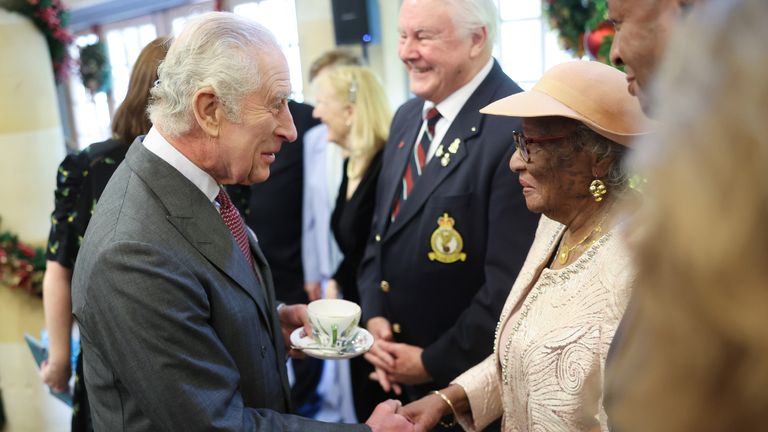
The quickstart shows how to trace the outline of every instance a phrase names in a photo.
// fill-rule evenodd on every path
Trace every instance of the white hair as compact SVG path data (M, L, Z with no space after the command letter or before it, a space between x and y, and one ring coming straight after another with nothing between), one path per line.
M492 0L444 0L444 2L452 13L453 20L456 27L468 35L479 28L486 27L487 31L487 38L485 46L488 52L492 52L492 47L496 37L498 22L498 12L494 3Z
M239 122L243 98L259 88L259 53L269 49L279 49L275 38L265 27L251 20L226 12L210 12L191 19L171 46L165 59L158 68L158 81L151 91L152 98L148 110L151 121L171 136L180 136L192 129L195 120L192 105L194 93L203 88L210 87L224 107L226 116L230 121Z

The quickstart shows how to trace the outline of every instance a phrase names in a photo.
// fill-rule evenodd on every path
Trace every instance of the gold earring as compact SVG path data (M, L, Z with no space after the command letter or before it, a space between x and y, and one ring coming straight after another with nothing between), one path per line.
M592 196L596 202L600 202L603 200L603 196L607 193L607 189L604 182L600 179L596 179L591 182L589 187L589 191Z

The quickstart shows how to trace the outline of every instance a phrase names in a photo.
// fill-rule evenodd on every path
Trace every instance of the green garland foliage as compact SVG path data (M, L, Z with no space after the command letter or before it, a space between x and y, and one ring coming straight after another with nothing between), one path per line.
M35 295L42 295L42 282L46 264L45 250L41 247L32 247L18 239L17 235L9 231L0 231L0 283L14 289L21 289ZM2 221L0 217L0 229Z

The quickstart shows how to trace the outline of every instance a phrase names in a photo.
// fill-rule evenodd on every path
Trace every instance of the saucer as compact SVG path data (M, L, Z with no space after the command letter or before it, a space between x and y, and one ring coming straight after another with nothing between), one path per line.
M321 359L344 359L356 357L362 355L370 349L374 341L373 336L365 329L358 327L352 330L353 340L340 349L324 347L320 347L314 339L306 335L302 326L292 332L290 336L290 342L294 349L299 349L309 356Z

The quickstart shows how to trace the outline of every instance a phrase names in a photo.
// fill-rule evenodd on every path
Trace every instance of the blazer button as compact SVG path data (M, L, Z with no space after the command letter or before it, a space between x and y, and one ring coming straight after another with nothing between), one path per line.
M380 234L376 234L375 236L375 240L376 242L380 242L381 240L381 236Z
M387 280L382 280L380 284L380 286L381 290L385 293L388 293L390 290L390 285Z
M399 323L394 323L393 322L392 327L393 332L398 334L401 333L401 327Z
M263 359L266 355L266 350L267 352L266 346L262 345L261 348L261 356Z

